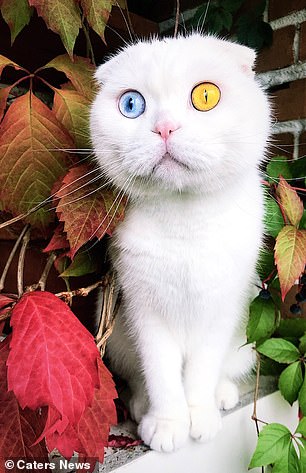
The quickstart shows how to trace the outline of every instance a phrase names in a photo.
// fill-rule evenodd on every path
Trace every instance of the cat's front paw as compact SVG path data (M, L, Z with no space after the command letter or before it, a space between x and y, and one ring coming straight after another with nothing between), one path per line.
M190 430L190 436L194 439L199 442L206 442L214 438L221 428L222 426L221 416L219 410L214 406L210 406L210 408L203 406L190 406L190 417L191 421Z
M188 419L172 419L160 418L151 414L146 414L141 421L138 428L138 432L145 444L149 445L151 449L164 452L172 452L180 448L186 443L189 433L190 424Z
M239 392L236 384L231 381L227 379L222 379L217 388L216 394L217 406L221 409L227 410L231 409L237 405L239 401Z

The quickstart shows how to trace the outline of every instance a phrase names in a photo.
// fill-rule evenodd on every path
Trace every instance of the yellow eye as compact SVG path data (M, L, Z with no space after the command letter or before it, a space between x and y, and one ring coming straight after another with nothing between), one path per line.
M218 103L220 99L221 95L220 89L214 84L209 82L204 82L195 86L192 91L191 96L192 103L195 109L199 111L208 111L214 108Z

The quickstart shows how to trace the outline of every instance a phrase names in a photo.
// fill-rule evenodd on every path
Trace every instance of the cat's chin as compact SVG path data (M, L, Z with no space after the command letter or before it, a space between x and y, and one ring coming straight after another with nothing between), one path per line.
M168 152L166 152L158 162L158 163L154 165L152 172L153 175L156 174L162 170L163 176L166 170L166 172L174 172L178 169L180 168L186 171L190 171L191 170L189 166L185 163L174 156Z

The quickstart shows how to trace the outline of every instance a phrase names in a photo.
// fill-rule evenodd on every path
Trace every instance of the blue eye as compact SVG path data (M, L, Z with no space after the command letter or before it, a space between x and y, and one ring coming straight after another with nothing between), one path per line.
M128 91L121 96L119 100L119 109L122 114L123 115L128 118L136 118L142 114L145 110L146 103L144 98L139 92L135 91Z

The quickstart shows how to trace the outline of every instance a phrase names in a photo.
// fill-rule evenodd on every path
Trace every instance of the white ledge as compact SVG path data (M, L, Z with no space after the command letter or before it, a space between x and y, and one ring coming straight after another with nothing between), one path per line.
M108 449L104 463L97 471L104 473L184 473L188 472L195 473L246 473L249 462L256 445L257 439L255 424L251 419L253 408L253 399L254 383L243 386L240 405L231 411L224 413L223 428L216 438L211 442L203 444L190 440L185 447L171 454L160 453L149 450L145 445L124 450L116 449ZM283 423L290 429L294 430L298 422L297 407L291 408L287 402L283 399L279 392L275 392L276 387L274 378L264 376L261 381L260 398L257 404L257 416L267 422L278 422ZM116 428L114 433L130 434L123 425ZM262 469L255 469L251 472L260 473Z

